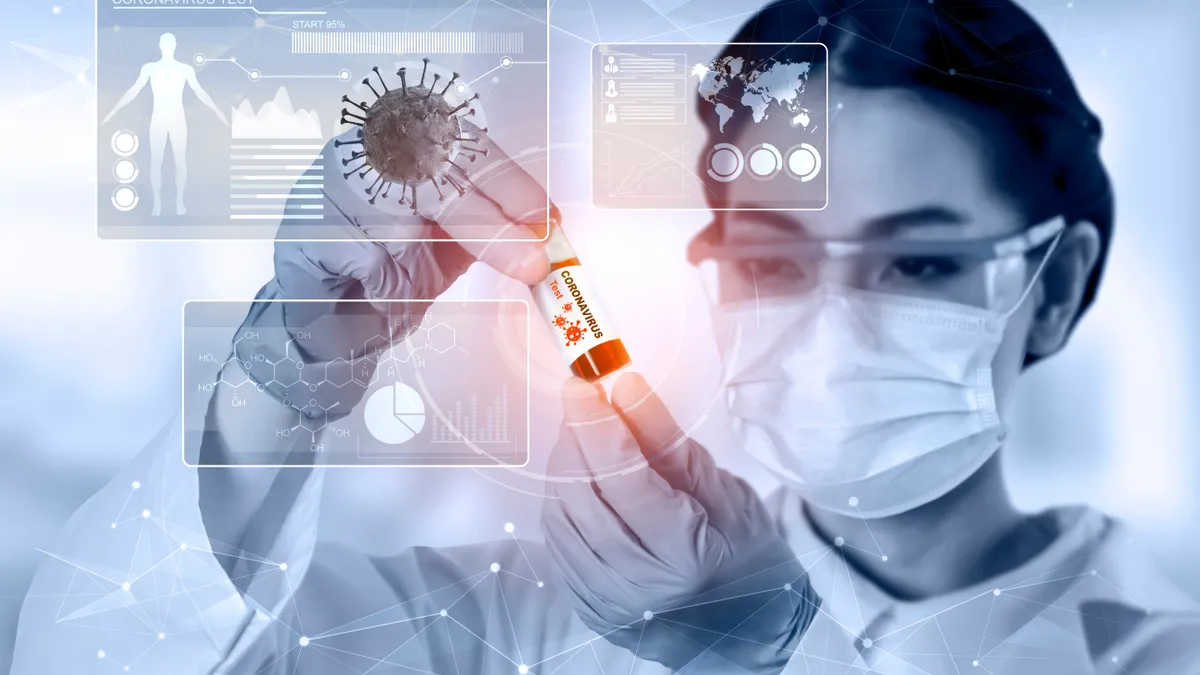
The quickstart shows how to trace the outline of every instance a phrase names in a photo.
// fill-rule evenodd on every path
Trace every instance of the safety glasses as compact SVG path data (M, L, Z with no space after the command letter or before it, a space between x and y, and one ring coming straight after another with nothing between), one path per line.
M937 240L896 238L869 240L794 240L766 243L727 243L716 241L720 228L710 227L689 244L688 258L700 271L710 300L721 305L751 301L758 302L785 299L810 292L823 283L834 283L873 292L948 301L995 311L1006 311L1017 304L1028 282L1028 255L1036 252L1052 243L1065 230L1065 221L1059 216L1014 234L986 238Z

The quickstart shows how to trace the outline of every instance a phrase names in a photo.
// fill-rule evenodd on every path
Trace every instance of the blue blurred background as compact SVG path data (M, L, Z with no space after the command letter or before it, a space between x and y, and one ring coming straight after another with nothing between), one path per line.
M85 0L10 3L0 26L0 127L6 159L0 165L0 504L0 608L0 670L7 670L21 598L36 565L66 519L168 420L178 406L180 381L180 307L189 298L249 298L270 275L270 243L108 242L96 238L92 196L94 132L93 4ZM1124 518L1183 587L1200 597L1200 541L1194 533L1200 518L1200 366L1194 346L1200 339L1200 311L1193 289L1200 285L1198 204L1200 129L1197 124L1200 4L1191 0L1024 0L1060 46L1086 99L1105 124L1104 154L1117 189L1117 233L1105 288L1066 351L1025 375L1006 462L1015 495L1029 509L1065 502L1090 502ZM587 206L588 51L591 42L683 38L721 42L759 2L735 0L616 0L589 7L584 0L558 0L554 20L555 141L574 162L551 194L568 215L568 232L596 276L637 360L646 366L679 417L700 422L705 403L688 395L715 381L715 353L708 340L683 338L695 327L663 315L628 268L650 271L662 283L677 285L682 308L700 305L681 258L686 237L704 223L704 214L605 213ZM538 499L500 486L504 481L470 471L349 471L333 474L326 500L339 500L340 509L324 514L322 534L380 553L414 543L447 544L496 537L506 519L527 535L536 530ZM714 440L718 459L769 489L768 481ZM554 438L554 409L545 410L546 428L535 432L535 456ZM486 295L493 278L478 269L459 291ZM417 508L435 518L403 517Z

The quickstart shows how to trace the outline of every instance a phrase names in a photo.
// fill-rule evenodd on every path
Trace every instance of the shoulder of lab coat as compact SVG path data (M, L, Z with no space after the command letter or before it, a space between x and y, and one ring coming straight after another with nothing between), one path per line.
M1096 552L1095 575L1099 581L1088 596L1078 602L1078 611L1089 649L1096 660L1097 672L1106 675L1200 675L1200 604L1172 583L1161 573L1149 554L1121 523L1108 518L1109 525Z
M343 546L317 543L316 530L323 471L311 472L270 544L246 548L269 551L265 556L239 555L236 549L208 540L200 508L197 470L183 464L179 420L169 423L121 473L73 514L55 547L46 551L21 612L12 673L141 672L174 674L245 673L276 675L366 671L382 665L428 672L518 672L521 664L532 672L661 674L667 671L611 644L584 626L549 578L549 565L540 544L512 540L443 549L412 548L393 556L370 556ZM268 502L262 508L289 508Z
M221 664L240 660L238 654L281 630L295 583L304 576L315 549L317 516L322 480L321 471L310 474L272 542L259 549L267 551L265 557L239 556L236 547L209 540L200 510L197 469L184 465L180 419L169 422L131 463L73 514L53 548L46 550L20 613L12 673L71 673L116 668L144 672L200 673L221 672ZM218 559L237 559L228 574Z

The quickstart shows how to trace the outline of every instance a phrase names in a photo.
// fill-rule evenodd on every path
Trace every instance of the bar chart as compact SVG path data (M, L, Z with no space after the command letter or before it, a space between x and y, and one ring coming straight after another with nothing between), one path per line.
M509 394L507 384L504 384L500 393L480 410L478 395L472 394L466 401L459 399L451 409L433 419L431 442L437 444L461 444L465 442L476 444L509 444Z

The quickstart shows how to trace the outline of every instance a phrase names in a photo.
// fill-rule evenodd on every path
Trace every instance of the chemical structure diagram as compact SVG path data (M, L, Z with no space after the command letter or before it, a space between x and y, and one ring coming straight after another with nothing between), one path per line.
M305 399L307 394L318 391L322 387L341 389L348 387L368 388L377 383L381 375L395 377L398 364L422 368L428 353L445 354L454 350L467 352L458 342L455 328L443 321L428 321L414 328L402 339L388 345L388 339L380 334L366 340L360 354L344 358L338 357L322 364L305 364L298 356L300 338L291 338L285 345L283 358L272 361L265 352L253 353L244 363L237 357L237 344L253 337L247 334L236 336L230 357L222 361L213 353L203 353L198 356L202 363L218 365L218 379L199 385L200 392L211 393L219 383L235 391L234 407L244 405L244 399L238 395L245 388L261 391L277 384L288 393L282 403L296 413L296 425L280 430L280 434L286 436L298 432L309 432L315 447L317 435L327 428L338 437L349 436L350 429L330 426L330 411L338 407L338 402L322 407L315 398ZM264 382L257 382L246 375L253 367L256 372L272 372L272 378ZM225 367L236 362L241 368Z

